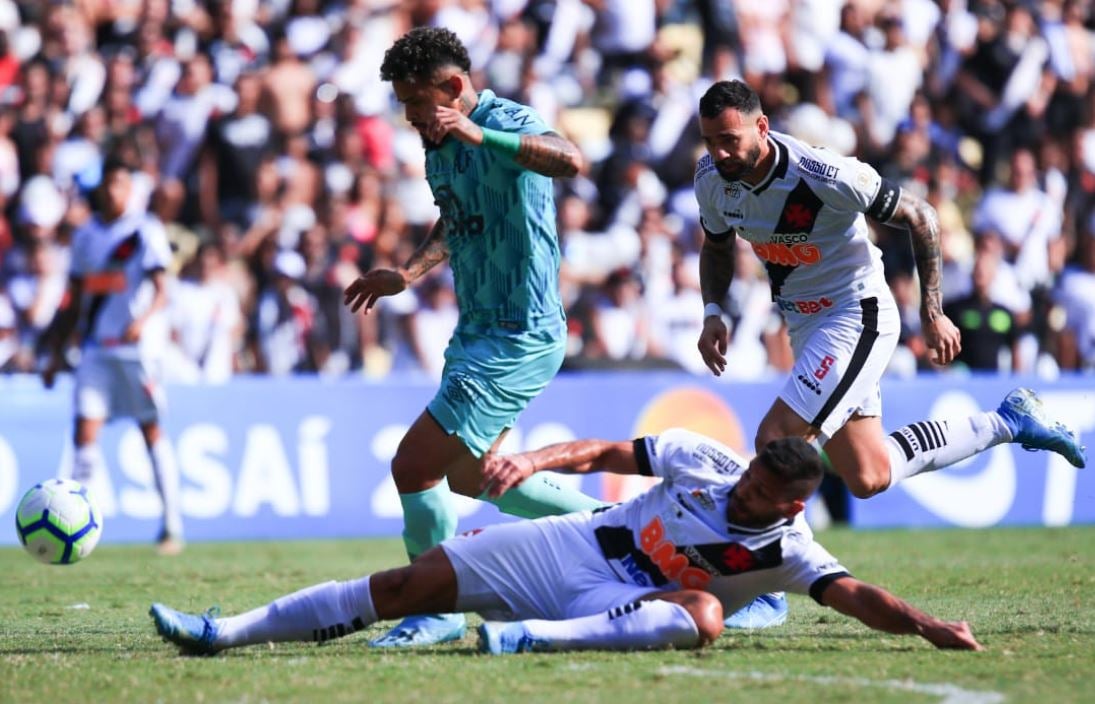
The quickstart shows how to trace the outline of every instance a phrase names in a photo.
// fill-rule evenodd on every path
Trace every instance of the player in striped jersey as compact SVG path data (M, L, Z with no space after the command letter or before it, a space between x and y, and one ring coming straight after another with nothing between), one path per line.
M562 443L519 455L488 457L483 470L483 488L496 496L547 469L583 473L599 470L661 477L663 481L638 497L612 507L489 527L449 539L408 566L344 582L326 582L282 597L265 606L229 618L188 614L154 603L150 612L159 634L189 654L211 654L230 648L279 641L325 641L365 628L378 620L437 610L472 610L506 622L485 622L479 629L481 651L497 654L542 650L696 648L714 641L723 629L723 618L763 592L779 589L800 593L886 633L919 635L939 648L982 649L965 622L947 622L929 616L881 588L859 580L816 541L802 516L803 505L822 480L823 466L818 454L801 438L774 440L749 462L713 439L683 429L627 442L584 440Z
M75 375L75 458L72 478L85 484L107 471L97 439L104 423L115 418L132 418L137 422L149 452L156 486L163 503L163 524L157 541L160 554L177 554L183 548L183 530L179 502L179 480L174 455L159 426L166 400L157 373L166 342L162 313L166 303L165 272L172 256L163 225L151 213L128 211L132 186L130 169L122 162L111 158L104 165L99 194L99 212L74 233L70 275L65 304L50 329L48 344L51 352L41 375L46 386L52 387L56 373L64 366L64 350L76 331L80 340L80 359Z
M922 332L935 362L947 365L960 349L960 333L941 310L941 265L938 218L933 208L922 199L883 178L870 165L804 144L791 136L771 131L755 92L740 80L715 83L700 100L701 133L708 152L697 164L695 188L706 238L700 260L701 287L706 307L698 347L707 365L718 376L725 367L728 336L721 309L733 275L735 240L741 235L767 267L773 296L787 322L796 361L788 381L760 425L755 439L758 450L777 437L800 436L823 446L833 466L855 496L867 498L917 474L947 466L1004 441L1057 452L1078 468L1085 465L1084 450L1073 431L1049 418L1036 394L1023 388L1010 393L998 409L959 419L913 423L886 436L882 426L879 381L895 348L899 331L898 311L883 275L880 251L870 242L865 217L909 230L920 280Z

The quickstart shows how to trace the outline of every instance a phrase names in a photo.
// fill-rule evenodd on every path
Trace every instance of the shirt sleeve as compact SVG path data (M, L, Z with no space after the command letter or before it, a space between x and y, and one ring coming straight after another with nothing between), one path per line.
M894 216L902 190L897 184L881 177L873 167L855 158L836 155L823 150L814 150L814 159L800 161L800 169L804 177L808 179L817 194L825 204L839 211L861 212L881 222L887 222Z
M506 103L492 109L484 127L511 133L533 135L540 135L553 131L533 108L517 103Z
M724 241L732 232L732 225L722 214L717 202L718 190L717 174L710 155L704 155L697 163L694 179L694 190L699 207L700 217L700 222L708 238L717 241Z
M142 267L144 271L153 271L167 269L171 262L172 256L165 228L159 221L153 218L147 218L141 228L142 238L145 244L142 259Z
M787 535L785 539L783 570L786 590L796 593L810 596L820 603L825 588L838 578L851 575L847 569L821 545L808 536L795 532Z
M640 438L634 441L635 454L640 474L662 478L668 481L684 480L705 483L717 482L741 472L747 463L729 449L699 434L680 428L673 428L665 431L659 435Z

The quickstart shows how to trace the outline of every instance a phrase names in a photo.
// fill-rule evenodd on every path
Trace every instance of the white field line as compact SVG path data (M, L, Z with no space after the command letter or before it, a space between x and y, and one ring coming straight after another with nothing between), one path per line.
M880 688L895 691L904 691L939 697L940 704L998 704L1006 700L1000 692L967 690L950 683L920 683L910 680L874 680L866 678L849 677L797 675L786 675L756 671L733 671L711 670L681 666L660 667L655 673L663 676L672 675L698 676L706 678L719 677L730 679L747 679L770 682L785 681L796 681L822 685L837 685Z

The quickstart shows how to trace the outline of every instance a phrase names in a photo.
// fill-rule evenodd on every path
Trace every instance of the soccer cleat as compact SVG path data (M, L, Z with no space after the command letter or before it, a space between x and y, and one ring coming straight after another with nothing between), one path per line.
M434 645L457 640L463 637L466 631L466 620L464 614L445 614L441 615L411 616L406 618L384 635L370 642L370 646L379 648L394 647L406 647Z
M485 621L478 628L479 642L478 646L479 652L494 655L499 655L548 650L547 644L543 641L535 639L528 634L522 622L495 622Z
M724 624L727 628L750 630L764 629L782 625L786 620L788 612L788 606L785 594L781 592L760 595L747 605L725 619Z
M215 655L219 650L215 645L219 630L215 620L220 611L215 607L200 615L184 613L158 603L153 603L149 612L155 623L157 631L162 638L179 646L183 655Z
M1051 450L1063 456L1075 467L1084 468L1086 464L1085 449L1079 442L1076 433L1065 425L1050 418L1043 404L1034 391L1024 388L1018 388L1009 393L996 411L1011 431L1013 438L1012 442L1019 443L1025 450Z

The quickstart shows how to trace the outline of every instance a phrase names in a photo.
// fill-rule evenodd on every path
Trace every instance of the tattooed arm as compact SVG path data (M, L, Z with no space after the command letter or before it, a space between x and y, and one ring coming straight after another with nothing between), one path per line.
M446 241L447 223L443 217L434 224L427 238L417 250L413 253L404 266L396 269L375 269L358 278L344 290L344 302L355 314L364 304L364 312L368 313L380 297L398 294L424 275L427 271L448 258L449 253Z
M583 161L579 149L570 141L553 132L549 132L541 135L522 135L520 139L520 148L514 160L518 165L545 176L554 177L573 177L579 172Z
M408 285L414 282L435 266L448 258L449 252L446 237L448 227L444 218L440 218L431 229L426 239L412 255L399 271Z
M946 364L953 360L961 348L959 331L943 313L941 294L942 264L940 244L940 228L938 216L934 208L924 200L903 190L893 215L887 223L907 228L910 234L920 281L922 329L927 346L934 356L933 361L940 364Z

